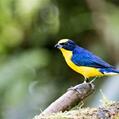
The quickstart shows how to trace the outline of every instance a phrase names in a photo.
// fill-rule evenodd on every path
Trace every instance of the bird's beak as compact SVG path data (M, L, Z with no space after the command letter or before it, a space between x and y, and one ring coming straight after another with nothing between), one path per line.
M57 48L62 48L62 45L61 45L57 43L54 47Z

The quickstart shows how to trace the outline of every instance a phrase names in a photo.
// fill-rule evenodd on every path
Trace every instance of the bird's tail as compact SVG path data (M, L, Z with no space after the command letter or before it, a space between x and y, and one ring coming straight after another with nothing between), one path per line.
M100 70L102 71L101 72L106 75L115 75L119 74L119 70L118 70L114 68L104 68Z

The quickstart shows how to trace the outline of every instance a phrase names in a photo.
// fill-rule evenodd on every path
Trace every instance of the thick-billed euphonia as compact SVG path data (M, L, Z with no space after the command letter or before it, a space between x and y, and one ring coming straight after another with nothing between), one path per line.
M64 57L66 62L70 68L71 68L75 71L83 75L85 79L85 82L88 78L93 77L98 77L108 75L112 75L119 74L119 70L118 70L113 66L112 66L106 62L104 61L100 58L89 51L79 46L73 41L69 39L63 39L59 41L55 46L56 48L60 49Z

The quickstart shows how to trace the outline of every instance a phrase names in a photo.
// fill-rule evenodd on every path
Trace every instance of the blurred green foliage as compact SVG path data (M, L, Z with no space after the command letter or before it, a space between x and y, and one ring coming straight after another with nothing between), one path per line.
M106 19L105 26L101 20L96 20L99 22L95 22L94 17L95 9L91 9L90 6L93 2L89 4L88 0L83 1L81 0L16 0L0 0L0 98L0 119L28 119L32 118L36 114L37 114L46 107L54 100L59 96L68 88L72 85L74 85L83 81L83 77L69 69L64 61L63 56L62 58L61 53L54 49L54 46L57 41L62 38L68 38L76 40L76 42L82 46L91 50L105 59L106 59L111 63L117 63L115 59L117 55L116 53L112 55L108 55L110 47L114 42L114 46L110 48L112 49L117 48L119 43L118 36L119 28L119 23L117 19L119 19L119 14L118 16L119 8L119 2L116 0L112 0L102 1L100 2L105 2L106 12L102 10L100 14L96 14L102 17L105 13ZM104 42L111 37L110 44ZM97 24L100 26L97 29ZM89 103L89 99L87 102Z

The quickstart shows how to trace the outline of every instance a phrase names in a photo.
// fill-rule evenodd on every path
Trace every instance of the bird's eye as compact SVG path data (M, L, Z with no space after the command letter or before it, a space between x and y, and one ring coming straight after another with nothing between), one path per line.
M60 45L64 45L66 43L60 43Z

